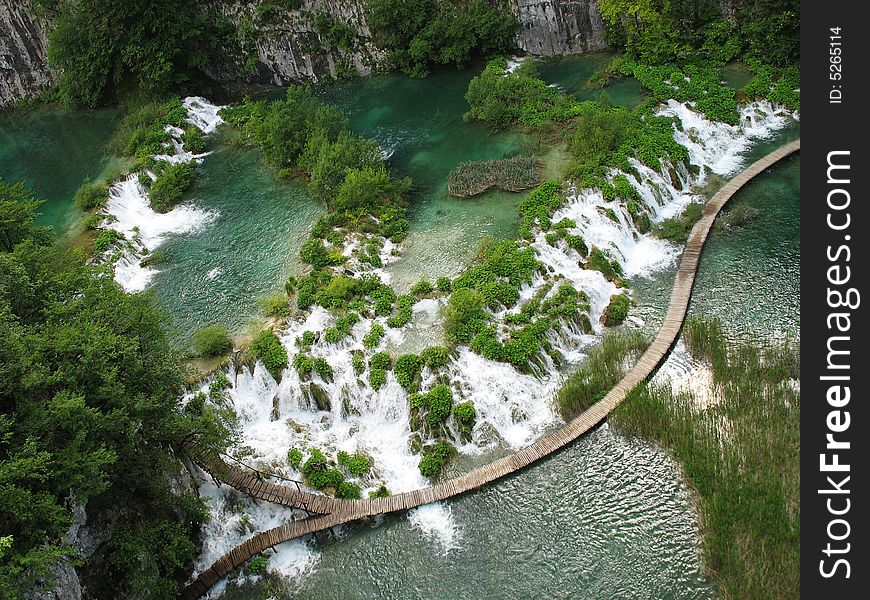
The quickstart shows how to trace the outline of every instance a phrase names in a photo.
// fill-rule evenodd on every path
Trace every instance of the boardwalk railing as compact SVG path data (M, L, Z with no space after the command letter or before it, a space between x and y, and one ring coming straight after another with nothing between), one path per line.
M635 365L604 398L556 431L543 437L520 451L473 470L466 474L430 487L376 499L344 500L301 491L287 486L263 481L243 472L227 473L226 469L239 471L227 464L200 464L207 470L221 471L215 477L253 497L299 508L305 505L318 516L284 524L257 534L225 554L197 577L182 593L185 600L196 600L221 579L252 557L275 545L344 523L376 515L405 510L456 496L475 489L522 469L564 447L603 421L625 398L629 392L651 375L666 356L676 341L685 318L703 246L716 217L727 202L744 184L780 160L800 150L799 138L775 150L752 164L725 184L705 206L702 217L693 227L680 261L665 318L654 340Z

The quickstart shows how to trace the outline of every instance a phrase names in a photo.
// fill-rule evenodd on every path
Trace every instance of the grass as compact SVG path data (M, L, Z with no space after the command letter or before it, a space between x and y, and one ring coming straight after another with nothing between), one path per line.
M601 343L590 351L587 361L578 371L571 375L557 394L557 404L565 421L577 416L603 398L620 380L631 366L649 345L648 340L638 331L623 333L616 333L606 336Z
M706 567L721 586L726 598L790 598L800 596L800 480L799 467L800 431L800 395L790 381L799 378L799 346L787 341L768 347L730 341L717 320L691 319L685 326L684 339L692 354L709 362L722 400L714 406L702 407L691 394L675 394L669 386L641 385L610 415L609 422L623 432L652 440L670 450L682 466L687 482L696 493Z
M541 162L537 158L525 157L515 157L505 159L467 162L460 165L451 172L448 178L448 191L451 195L463 198L475 196L495 187L505 191L514 192L522 191L534 187L540 183Z

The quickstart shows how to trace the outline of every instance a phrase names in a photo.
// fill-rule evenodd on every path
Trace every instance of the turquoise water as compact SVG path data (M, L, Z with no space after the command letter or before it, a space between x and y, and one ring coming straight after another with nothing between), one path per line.
M63 231L70 223L75 213L72 209L72 199L76 191L86 179L98 177L108 161L103 148L113 132L119 119L118 111L111 109L84 111L45 107L23 112L0 112L0 176L8 182L25 181L38 197L46 201L40 209L39 224L52 226Z
M346 527L340 538L319 540L320 558L312 574L288 583L277 593L268 583L226 594L226 598L568 598L714 598L715 590L703 573L698 545L698 525L677 466L665 453L645 443L627 439L605 427L592 432L566 450L506 480L448 503L461 538L458 548L446 551L400 515L388 517L377 527L367 522ZM475 71L444 72L422 81L389 76L346 82L318 90L349 113L354 131L377 139L390 151L392 167L418 181L411 202L412 229L403 258L389 267L395 284L400 290L422 276L452 275L468 262L482 236L514 237L517 228L515 205L523 195L492 193L474 200L458 200L445 195L447 173L460 162L534 152L522 135L497 134L462 120L465 88ZM299 270L297 251L322 209L299 182L279 185L256 151L232 148L216 139L187 200L220 216L197 232L169 239L157 252L161 259L152 285L157 296L172 313L182 340L197 326L219 321L244 334L257 311L257 298L282 287L287 275ZM691 307L692 313L722 316L727 324L775 335L797 331L799 323L799 158L782 163L741 191L732 203L747 203L760 209L760 218L741 230L713 235L705 250ZM48 113L0 119L0 174L12 179L25 178L52 203L45 222L63 223L73 214L68 200L83 180L97 175L105 164L100 150L117 117L112 113ZM585 79L609 60L607 54L548 62L540 68L543 76L582 98ZM674 278L672 270L635 282L638 314L653 328L660 319ZM751 152L753 158L800 133L797 125ZM640 96L625 88L625 104Z

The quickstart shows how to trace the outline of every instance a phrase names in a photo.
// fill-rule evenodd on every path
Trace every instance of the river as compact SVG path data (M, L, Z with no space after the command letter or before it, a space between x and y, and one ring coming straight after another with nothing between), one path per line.
M478 493L377 522L353 525L310 544L299 541L285 544L272 565L290 578L269 578L224 591L227 600L291 596L295 598L506 598L553 597L712 598L717 592L704 573L699 550L698 525L677 466L666 453L646 443L625 438L604 425L559 454ZM528 139L516 134L497 134L463 121L465 88L476 70L442 72L422 81L389 75L319 87L319 94L345 109L356 132L377 139L391 154L391 165L415 179L410 235L401 259L389 266L393 286L402 291L421 276L455 275L470 259L482 235L510 238L517 232L515 206L523 196L494 192L472 200L457 200L445 195L447 173L460 162L534 152ZM299 183L278 184L256 151L227 146L217 133L188 202L217 216L199 230L169 238L161 247L151 287L172 316L182 343L196 327L213 322L223 323L244 334L256 319L256 299L278 288L300 266L295 255L322 209ZM738 331L762 331L771 336L795 335L799 324L798 158L792 158L751 184L732 201L758 207L759 218L741 229L712 236L702 261L691 309L696 314L717 315ZM42 222L64 228L76 220L68 198L85 178L98 176L108 163L101 150L118 116L113 112L37 111L20 120L9 114L0 117L0 174L9 180L24 178L47 202ZM673 266L631 277L637 306L633 313L652 331L660 320L674 276ZM555 61L541 66L542 77L583 99L597 96L583 82L610 57L593 55ZM632 79L605 90L613 102L631 105L641 100L641 89ZM745 160L800 133L795 123L773 138L754 145Z

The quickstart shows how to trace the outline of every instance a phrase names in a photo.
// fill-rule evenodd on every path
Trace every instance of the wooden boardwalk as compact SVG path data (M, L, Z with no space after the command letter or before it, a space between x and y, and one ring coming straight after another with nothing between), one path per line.
M182 593L185 600L196 600L222 578L254 556L275 545L341 524L376 515L409 509L453 497L478 488L523 468L559 450L602 422L622 401L633 388L647 379L664 359L677 339L685 318L703 246L716 217L728 200L746 183L781 159L800 150L800 139L779 148L754 163L726 183L705 206L702 217L691 230L679 265L665 318L653 342L629 372L604 398L556 431L538 440L524 449L453 479L425 488L377 499L343 500L301 491L293 487L271 483L213 458L199 463L215 477L253 497L314 512L316 516L282 525L255 535L220 558L210 567L201 573Z

